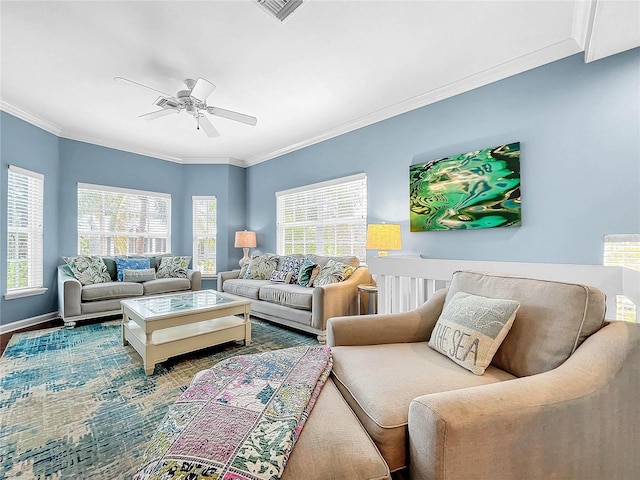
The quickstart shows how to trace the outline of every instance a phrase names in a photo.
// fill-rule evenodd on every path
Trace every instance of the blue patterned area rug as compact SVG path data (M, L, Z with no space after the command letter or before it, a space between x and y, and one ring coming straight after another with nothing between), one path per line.
M129 346L122 346L120 320L81 325L73 329L56 328L16 334L12 337L0 361L0 479L130 479L134 475L148 442L170 406L183 391L196 373L228 357L302 345L317 345L316 337L284 329L252 318L252 343L248 347L235 343L210 348L171 359L156 366L154 376L145 376L140 356Z

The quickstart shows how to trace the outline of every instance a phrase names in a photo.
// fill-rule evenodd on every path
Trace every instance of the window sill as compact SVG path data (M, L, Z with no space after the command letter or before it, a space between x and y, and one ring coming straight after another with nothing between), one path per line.
M9 300L26 297L45 294L48 290L48 288L24 288L22 289L18 289L11 291L7 292L4 296L4 300Z
M217 274L210 273L204 274L205 273L201 274L201 279L206 280L213 280L217 279Z

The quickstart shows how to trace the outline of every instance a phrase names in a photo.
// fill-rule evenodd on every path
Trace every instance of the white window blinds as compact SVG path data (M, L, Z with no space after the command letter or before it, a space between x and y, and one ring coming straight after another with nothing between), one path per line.
M606 266L623 266L631 269L640 270L640 234L617 234L613 235L606 235L604 239L604 255L603 264ZM637 322L637 306L626 297L622 295L616 295L616 319L633 322Z
M194 269L201 271L203 275L212 274L216 274L216 246L217 224L217 200L215 196L192 196L193 223L193 263Z
M149 253L165 253L170 251L171 227L171 196L166 194L79 183L78 188L78 254L107 256Z
M41 288L43 284L43 210L44 176L38 173L9 165L7 197L7 292L16 292L22 289Z
M277 253L281 255L295 253L314 253L326 255L354 255L364 262L366 258L366 232L367 198L366 175L360 174L331 181L306 186L276 193L277 223Z

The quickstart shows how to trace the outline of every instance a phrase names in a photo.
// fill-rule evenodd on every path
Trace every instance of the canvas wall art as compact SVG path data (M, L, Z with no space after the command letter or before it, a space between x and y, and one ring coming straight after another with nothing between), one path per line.
M520 159L520 142L516 142L417 164L410 165L410 228L412 232L427 231L494 228L521 226Z

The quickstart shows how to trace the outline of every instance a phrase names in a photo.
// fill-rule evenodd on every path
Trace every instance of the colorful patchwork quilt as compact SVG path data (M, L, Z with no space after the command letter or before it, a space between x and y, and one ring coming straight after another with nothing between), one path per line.
M331 371L332 359L329 347L303 346L256 354L232 357L217 364L197 377L172 406L148 446L143 459L144 464L135 476L134 480L275 480L280 478L288 458L321 389Z

